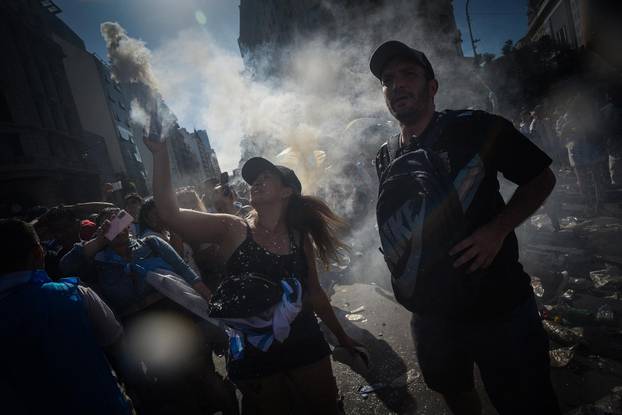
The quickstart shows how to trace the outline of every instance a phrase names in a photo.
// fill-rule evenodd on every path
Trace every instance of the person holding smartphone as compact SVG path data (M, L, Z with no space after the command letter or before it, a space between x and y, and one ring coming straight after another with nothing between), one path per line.
M196 273L177 253L172 246L154 234L141 239L134 239L129 233L130 215L115 208L104 210L97 220L98 229L97 236L89 241L76 244L70 252L61 259L61 266L65 272L72 273L84 280L102 297L130 332L141 325L136 323L149 316L156 317L165 313L189 324L196 323L197 319L191 312L161 294L143 279L142 269L148 268L148 262L166 263L171 270L183 279L208 301L212 293ZM140 396L146 414L159 408L166 395L173 401L165 403L183 408L191 404L200 406L207 401L210 406L227 414L237 414L237 404L233 388L216 373L211 358L211 349L205 345L221 334L204 324L196 324L199 334L201 347L198 354L190 356L193 363L181 372L176 381L161 385L164 395L159 397L159 389L143 379L133 383L135 393ZM192 390L205 390L205 395L192 395ZM157 370L157 364L150 368L149 356L145 358L148 369ZM179 353L188 353L181 349ZM199 412L183 412L190 414Z
M282 342L274 341L266 351L256 348L245 338L237 345L238 337L232 337L232 345L243 347L244 353L230 353L227 366L228 375L243 393L243 413L274 414L305 413L340 414L337 388L330 361L330 349L319 328L316 315L328 326L342 345L355 353L356 342L345 332L335 315L328 298L319 283L316 267L316 258L326 265L338 259L338 249L344 246L335 233L346 224L320 199L302 194L302 186L294 171L283 166L277 166L265 159L257 157L246 162L242 170L242 178L251 185L251 202L253 209L248 220L230 214L215 214L179 209L171 181L169 161L166 144L145 138L145 144L153 152L154 166L154 195L159 211L171 230L192 243L214 243L219 245L228 275L258 272L278 284L284 278L296 278L302 287L302 309L291 323L289 336Z
M123 317L138 311L162 299L155 289L144 282L131 266L153 258L161 258L180 276L191 286L205 298L209 300L211 293L195 272L182 259L168 243L156 236L151 236L141 239L134 239L129 232L131 217L127 212L112 208L103 210L96 223L99 227L96 237L86 242L77 243L60 261L60 267L66 273L77 276L93 285L96 290L119 316Z

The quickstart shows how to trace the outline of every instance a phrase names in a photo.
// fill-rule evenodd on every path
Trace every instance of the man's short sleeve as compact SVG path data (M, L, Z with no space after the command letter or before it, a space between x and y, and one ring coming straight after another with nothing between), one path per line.
M488 120L489 124L487 127L490 142L488 147L490 151L489 157L497 171L501 172L507 179L519 185L526 184L540 174L552 163L552 159L526 137L522 134L507 120L501 117L493 115L488 115Z
M123 332L122 326L117 320L113 312L103 300L91 289L83 286L78 286L79 290L81 294L86 307L88 316L92 326L94 334L100 346L105 347L112 345L119 339Z

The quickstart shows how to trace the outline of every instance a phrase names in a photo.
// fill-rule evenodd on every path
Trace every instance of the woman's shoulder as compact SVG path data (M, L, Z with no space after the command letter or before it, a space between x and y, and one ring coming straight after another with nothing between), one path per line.
M236 216L223 214L221 215L223 222L223 234L222 243L219 243L220 251L224 258L229 258L235 251L247 238L250 233L250 228L248 223L242 218Z

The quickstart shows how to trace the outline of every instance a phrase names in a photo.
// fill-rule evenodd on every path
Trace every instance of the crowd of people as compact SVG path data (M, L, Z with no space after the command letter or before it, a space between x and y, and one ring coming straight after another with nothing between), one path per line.
M604 92L594 89L586 89L565 100L560 104L554 104L553 100L544 100L530 110L523 109L514 123L516 128L544 150L551 156L557 168L567 168L573 171L580 192L587 207L586 214L591 216L606 213L603 206L608 201L608 190L622 188L622 99L619 92L614 88L607 88ZM558 206L553 205L546 207L555 227L559 227Z
M322 199L305 194L295 171L257 156L246 161L240 172L249 189L247 201L225 182L208 182L201 195L194 188L173 189L166 143L145 138L145 144L153 155L153 197L146 199L135 193L125 194L123 206L100 202L52 207L25 219L0 219L0 343L6 351L0 354L0 389L6 413L120 414L239 413L238 393L243 414L338 414L344 411L330 359L331 350L318 324L318 317L351 356L361 355L361 345L345 332L319 282L317 266L340 263L339 251L347 248L339 238L347 225ZM476 363L491 401L500 414L560 414L550 377L548 347L528 277L518 260L518 243L513 230L540 207L556 185L551 162L571 165L589 206L599 210L604 199L601 187L620 185L619 105L612 101L597 110L585 94L579 94L559 109L524 112L516 126L499 116L480 111L436 111L434 99L439 87L431 64L423 53L394 40L382 44L372 55L370 70L379 80L389 112L400 122L400 133L382 145L375 160L380 186L377 216L383 255L389 268L396 300L413 313L412 328L420 369L427 385L441 394L454 414L480 414L482 406L474 387L473 368ZM498 172L519 186L507 205L499 194ZM217 374L212 354L226 355L227 377ZM163 336L154 335L158 325L167 327Z
M218 248L208 244L191 246L170 230L159 214L153 198L145 199L134 192L124 197L124 206L118 207L106 202L97 202L55 206L45 211L37 210L38 216L31 220L3 219L0 225L3 241L1 297L3 310L15 301L22 301L22 306L43 300L40 307L3 324L3 333L21 337L18 343L29 347L20 349L16 344L3 340L3 345L9 347L9 378L3 378L3 398L7 396L9 413L38 413L55 409L50 413L100 413L104 414L141 413L211 413L218 411L230 414L239 413L234 386L216 373L211 353L225 354L228 347L227 335L222 327L199 319L145 282L145 273L154 266L170 269L207 300L222 278L222 267L218 267ZM158 313L167 313L196 327L198 347L189 370L176 374L175 381L165 382L156 365L149 366L148 356L132 356L126 339L135 322ZM177 192L180 206L197 211L208 211L195 189L185 188ZM134 219L111 240L105 237L121 208ZM217 209L237 210L235 196L212 195L210 200L220 199ZM44 399L32 400L23 394L25 389L47 389ZM69 338L64 338L68 330L73 330ZM20 306L10 311L19 313ZM64 391L76 391L68 396ZM208 189L215 193L222 189ZM98 359L96 364L88 359Z
M3 334L13 334L3 384L12 413L37 413L42 412L127 414L212 413L237 414L240 410L236 390L242 391L242 413L290 413L306 407L309 413L340 413L341 408L329 358L330 349L314 316L320 316L346 349L360 346L343 331L319 283L315 257L325 264L337 260L337 249L343 247L335 232L346 224L321 200L302 194L301 184L293 171L257 157L248 161L241 173L250 187L251 206L229 185L207 181L202 195L190 187L172 190L165 145L145 140L155 159L154 197L145 199L137 193L125 194L123 207L102 201L37 209L35 218L2 219L0 223L3 245L0 292L1 308L14 307L18 315L3 322ZM241 325L237 315L220 314L218 320L205 317L153 282L153 274L167 272L175 276L185 289L201 297L210 310L213 294L224 296L217 291L225 277L236 275L252 286L243 293L257 297L256 281L292 291L290 297L276 298L269 315L261 308L257 317L245 315ZM146 320L174 316L177 325L192 327L194 347L189 350L171 350L157 343L167 341L144 333ZM258 350L243 340L233 354L234 339L248 339L267 328L253 326L259 318L275 330ZM216 372L212 354L227 355L227 378ZM43 400L27 400L25 394L34 387L48 390ZM154 344L136 351L137 332ZM21 316L17 302L25 309L32 300L42 305ZM188 354L185 357L155 356L159 354ZM265 298L250 299L265 307ZM59 338L69 330L74 330L70 338ZM172 365L161 360L178 362Z

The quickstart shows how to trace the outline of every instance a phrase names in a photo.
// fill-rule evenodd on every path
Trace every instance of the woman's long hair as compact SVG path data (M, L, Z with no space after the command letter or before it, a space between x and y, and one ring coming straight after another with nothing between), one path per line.
M341 259L338 252L340 249L344 250L348 250L347 245L340 240L337 235L338 232L347 228L347 222L342 218L333 212L327 204L317 197L306 195L293 194L289 201L286 213L286 223L289 229L298 230L305 238L308 234L312 239L316 255L327 269L329 268L331 263L335 262L340 263Z

